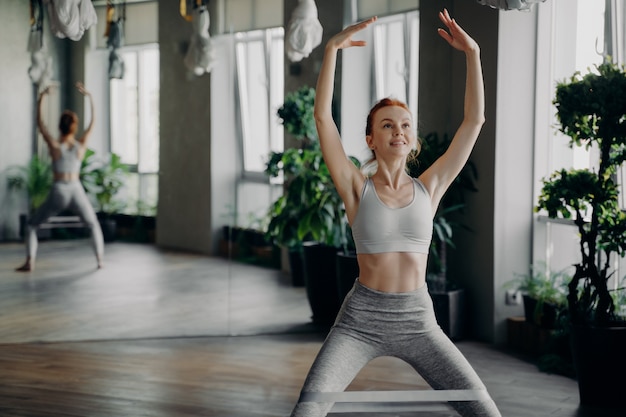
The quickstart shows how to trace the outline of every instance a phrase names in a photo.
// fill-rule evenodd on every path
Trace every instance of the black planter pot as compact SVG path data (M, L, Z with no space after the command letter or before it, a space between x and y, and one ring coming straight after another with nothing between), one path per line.
M305 275L303 261L303 254L301 248L293 248L288 250L288 256L289 268L291 273L292 285L295 287L305 287Z
M19 232L20 238L25 239L27 231L28 223L28 219L29 221L28 215L24 214L19 214ZM52 233L50 229L45 229L39 228L36 232L37 238L40 240L44 240L52 238Z
M540 302L536 299L525 294L523 297L523 301L525 317L526 322L535 324L544 329L555 329L558 315L558 308L553 304L545 302Z
M242 229L240 228L228 225L224 225L222 228L222 238L226 241L233 242L237 242L239 238L239 234L241 233Z
M312 319L313 323L324 326L332 326L340 307L337 288L336 269L336 256L337 248L316 243L307 243L303 245L304 276L307 295L312 312Z
M126 241L152 243L155 241L156 227L156 217L152 216L136 215L123 214L119 213L109 214L109 217L116 221L116 239Z
M98 221L102 230L103 238L105 242L112 242L116 240L117 234L117 225L116 220L109 216L103 215L99 213L98 216Z
M466 297L465 290L460 289L455 290L441 291L429 291L433 304L435 313L438 323L446 335L453 340L459 340L465 337L466 331L466 313L465 309L466 301Z
M338 295L340 304L342 304L345 297L352 288L359 275L359 268L356 253L352 252L345 253L341 251L336 253L336 264L337 286Z
M586 406L626 410L626 405L623 396L626 391L626 360L625 356L626 348L626 327L600 328L588 326L572 326L570 337L573 358L577 376L580 398L580 404Z

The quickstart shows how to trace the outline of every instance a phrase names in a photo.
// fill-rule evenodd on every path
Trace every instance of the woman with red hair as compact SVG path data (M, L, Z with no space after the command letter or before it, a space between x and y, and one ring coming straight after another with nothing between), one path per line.
M102 232L94 210L85 192L79 179L79 171L87 148L86 144L94 124L94 105L92 96L85 88L81 82L75 84L79 92L89 99L91 111L91 121L81 136L76 137L79 121L78 116L73 111L65 110L60 117L59 126L60 135L58 141L50 134L42 119L42 106L43 98L49 94L49 86L40 94L37 104L37 125L47 145L52 160L53 176L53 185L46 199L29 221L26 236L26 262L15 270L26 272L34 270L38 243L36 232L39 226L50 217L66 209L70 209L78 214L91 230L92 241L98 268L102 268L104 245Z
M364 41L354 40L353 36L374 22L375 17L348 27L328 41L318 80L314 112L321 148L335 185L345 204L346 212L354 236L360 273L306 378L300 399L292 412L292 417L326 416L333 404L329 400L317 401L309 394L343 391L362 368L371 360L380 356L395 356L407 362L436 390L470 390L481 393L478 401L455 401L450 404L463 416L500 416L498 409L470 364L437 324L426 283L426 268L433 227L433 217L444 194L467 161L484 123L484 92L479 45L444 10L438 15L447 30L439 28L439 35L452 46L465 54L467 67L464 109L464 118L446 152L418 178L409 177L406 168L407 159L418 151L419 145L412 115L404 103L386 97L375 105L367 118L365 138L372 155L373 174L367 176L347 158L331 110L337 52L341 49L366 45Z

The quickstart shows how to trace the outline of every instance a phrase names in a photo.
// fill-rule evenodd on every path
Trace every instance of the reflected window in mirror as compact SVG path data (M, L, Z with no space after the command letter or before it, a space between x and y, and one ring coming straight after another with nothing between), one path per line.
M410 12L392 15L380 18L374 28L374 60L373 64L374 92L373 103L385 97L394 97L408 104L413 115L417 115L419 60L419 12L415 10Z
M243 176L249 178L267 179L264 173L265 165L270 151L283 151L283 129L276 112L283 102L284 86L283 66L284 62L284 28L272 28L270 29L235 33L237 104L237 114L240 140L242 144Z
M130 173L126 185L122 191L127 204L124 211L130 214L154 215L157 203L159 160L159 50L157 44L151 44L120 49L124 65L124 74L123 79L110 79L110 116L111 152L118 154L122 162L129 167Z

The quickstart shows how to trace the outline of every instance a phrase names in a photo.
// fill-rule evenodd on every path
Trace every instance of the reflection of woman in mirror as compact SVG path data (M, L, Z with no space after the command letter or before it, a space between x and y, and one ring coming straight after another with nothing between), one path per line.
M49 94L50 87L46 88L39 97L37 105L37 125L47 145L52 161L53 178L54 182L45 201L37 210L29 221L26 236L26 245L27 255L25 263L15 270L20 271L34 271L38 243L37 236L37 228L50 217L66 209L70 209L78 214L82 220L90 228L93 246L96 256L98 268L102 268L102 262L104 247L102 232L94 210L79 180L79 174L81 163L87 149L86 144L94 124L94 105L92 96L84 87L82 83L76 83L77 90L89 99L91 110L91 121L82 136L76 137L79 121L77 116L74 112L66 110L62 113L59 123L60 136L57 141L49 132L42 119L42 106L43 98Z
M331 399L316 403L308 393L342 392L368 362L379 356L395 356L408 363L436 390L471 390L479 394L477 401L458 401L450 404L463 416L499 417L500 413L481 380L466 359L438 325L425 280L428 254L433 228L433 217L444 193L466 163L484 123L484 92L479 46L444 9L438 16L447 29L439 29L439 34L454 48L465 54L467 67L465 91L464 117L447 151L418 178L409 177L406 168L407 159L419 149L413 118L406 104L389 98L379 101L372 109L367 119L365 135L376 170L369 178L347 158L331 110L337 52L345 48L362 46L366 43L351 38L375 21L375 17L348 27L328 41L318 80L315 104L315 117L321 148L335 185L344 202L356 245L360 275L346 298L337 318L309 372L302 390L303 396L292 412L292 417L326 416L332 406Z

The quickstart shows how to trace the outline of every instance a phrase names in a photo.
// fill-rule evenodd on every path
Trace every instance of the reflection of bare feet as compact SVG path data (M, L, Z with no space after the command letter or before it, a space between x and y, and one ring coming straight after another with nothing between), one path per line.
M97 267L98 269L102 269L104 266L102 261L99 257L97 260Z
M32 266L30 261L27 261L21 266L15 269L16 271L21 272L29 272L35 269L34 268L33 266Z

